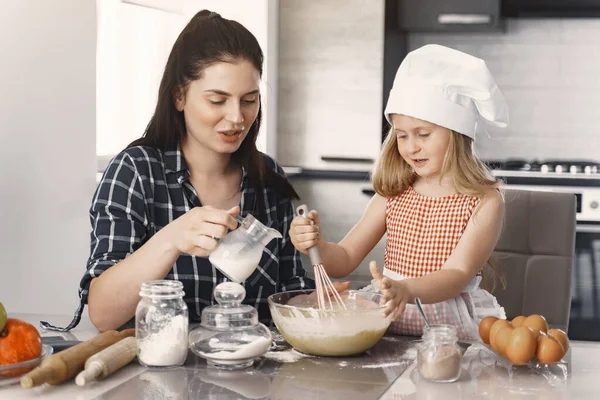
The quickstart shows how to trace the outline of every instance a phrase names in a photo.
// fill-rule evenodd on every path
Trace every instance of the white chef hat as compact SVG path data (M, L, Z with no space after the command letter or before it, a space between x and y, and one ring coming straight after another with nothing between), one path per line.
M385 111L386 118L390 121L390 114L401 114L424 120L453 130L474 139L477 124L481 117L493 125L500 127L506 127L508 123L508 108L504 97L483 60L457 50L438 45L426 45L409 53L398 69Z

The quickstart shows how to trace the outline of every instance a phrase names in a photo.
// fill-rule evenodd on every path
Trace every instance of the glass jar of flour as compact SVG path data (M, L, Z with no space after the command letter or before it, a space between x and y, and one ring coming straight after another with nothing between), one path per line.
M141 299L137 306L135 319L137 346L137 356L140 363L147 367L172 367L184 365L188 352L188 309L183 299L184 294L183 285L180 281L170 280L157 280L143 283L140 292Z

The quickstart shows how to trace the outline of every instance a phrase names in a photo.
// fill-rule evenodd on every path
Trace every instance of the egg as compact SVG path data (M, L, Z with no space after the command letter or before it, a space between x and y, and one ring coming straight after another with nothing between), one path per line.
M554 338L559 342L561 343L565 352L565 354L569 347L569 340L567 334L563 331L559 329L551 329L546 333Z
M505 351L511 336L514 329L512 326L502 326L498 331L495 336L494 345L493 349L497 353L501 355L506 356Z
M547 335L541 335L538 339L537 343L536 356L539 362L543 364L551 364L559 362L565 354L565 351L562 345L558 340L551 336Z
M506 356L513 364L527 364L533 357L536 353L536 339L534 333L529 328L521 326L522 327L514 328L505 349Z
M522 326L528 327L535 331L535 330L546 333L548 330L548 325L546 320L542 315L534 314L529 316L523 321Z
M521 315L518 316L512 319L511 324L512 324L514 328L520 327L523 323L526 318L525 316Z
M509 321L503 319L499 319L493 323L491 328L490 329L489 338L491 347L494 349L495 347L495 337L497 333L502 327L511 326L512 326Z
M490 344L489 336L490 330L491 327L494 322L498 320L499 319L493 316L489 316L484 318L483 318L479 324L479 332L480 336L484 343L489 344Z

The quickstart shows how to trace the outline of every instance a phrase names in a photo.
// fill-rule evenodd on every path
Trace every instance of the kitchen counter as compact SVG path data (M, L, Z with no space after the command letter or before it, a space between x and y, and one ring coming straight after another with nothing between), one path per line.
M461 378L453 384L435 384L422 381L416 369L415 337L386 336L370 351L358 357L334 358L308 357L294 351L277 337L277 348L255 363L253 368L240 371L225 371L208 368L204 360L190 353L184 367L164 370L147 369L134 362L102 381L79 387L71 381L58 386L46 385L26 391L18 385L0 386L0 399L30 399L34 398L55 399L157 399L306 399L386 399L391 400L421 398L442 399L479 398L508 398L583 399L596 398L600 388L597 372L600 368L600 343L572 341L570 350L561 364L537 370L520 367L511 367L474 348L469 349L463 358ZM87 340L98 333L85 316L80 325L70 333L42 332L42 336L62 336L67 340ZM58 325L69 323L70 316L52 315L16 314L12 317L26 320L38 326L41 319Z

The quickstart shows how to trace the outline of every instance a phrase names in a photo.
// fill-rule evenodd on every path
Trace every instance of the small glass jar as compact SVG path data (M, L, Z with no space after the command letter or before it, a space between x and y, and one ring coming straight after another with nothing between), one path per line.
M432 325L429 329L425 328L422 338L422 342L417 349L417 366L420 374L424 379L434 382L455 382L460 376L462 353L460 348L457 343L458 338L456 327L449 325Z
M147 367L174 367L184 365L188 352L188 326L189 322L188 309L183 299L184 295L183 285L180 281L170 280L157 280L143 283L140 292L141 299L137 305L135 318L136 324L137 356L140 363Z
M245 289L239 284L232 282L225 282L215 286L214 295L218 305L203 308L200 326L194 329L189 336L190 349L195 354L206 359L209 366L222 369L242 369L252 366L255 360L267 353L272 343L272 336L270 330L264 325L258 321L258 313L256 309L248 305L241 304L246 294Z

